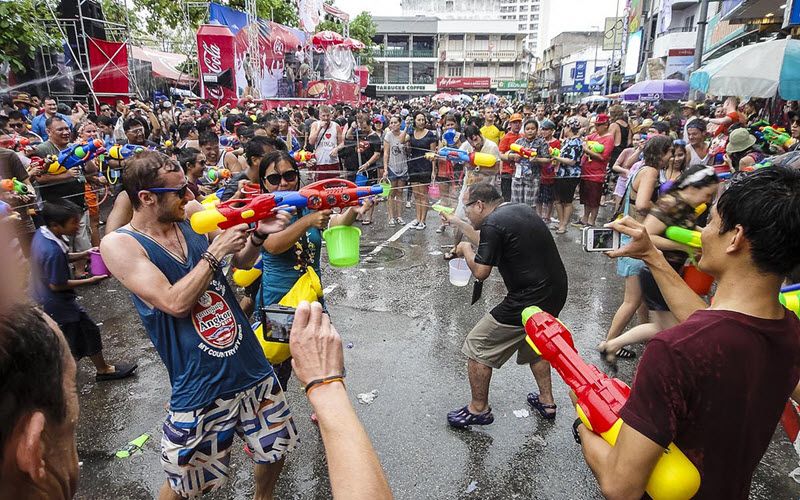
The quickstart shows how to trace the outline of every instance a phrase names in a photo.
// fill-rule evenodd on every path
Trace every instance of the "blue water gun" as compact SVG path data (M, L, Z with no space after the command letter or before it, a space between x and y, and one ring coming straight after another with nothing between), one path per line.
M122 145L117 144L109 148L107 156L112 159L117 160L123 160L127 159L136 154L143 152L145 149L143 146L126 144Z
M220 146L224 147L228 147L237 148L240 146L240 141L234 136L219 136Z
M99 154L105 152L103 145L103 141L96 139L87 143L80 143L63 149L58 155L57 160L60 165L66 169L70 169L77 166L81 166Z

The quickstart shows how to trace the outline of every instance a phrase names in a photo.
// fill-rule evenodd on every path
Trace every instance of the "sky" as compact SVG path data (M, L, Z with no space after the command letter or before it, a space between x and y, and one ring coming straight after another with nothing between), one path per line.
M605 17L613 17L618 2L620 16L625 4L625 0L550 0L550 18L548 22L548 35L550 39L565 31L588 31L593 26L603 26ZM402 15L400 0L335 0L336 6L354 16L365 10L369 12L374 16L385 16Z

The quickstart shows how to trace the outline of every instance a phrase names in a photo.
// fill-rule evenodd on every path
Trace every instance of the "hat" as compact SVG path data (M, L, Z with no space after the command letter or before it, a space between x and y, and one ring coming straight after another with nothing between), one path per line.
M756 138L745 128L741 128L734 130L730 133L728 143L726 147L726 153L736 153L741 152L753 146L756 142Z
M170 108L172 107L172 103L169 101L163 101L161 104L162 107L166 109Z
M378 114L375 114L373 118L373 123L378 123L385 124L385 119L382 115Z
M636 133L643 132L645 132L651 128L654 122L651 118L645 118L636 130Z
M19 93L14 97L12 102L15 103L19 102L21 103L31 105L30 96L28 93Z
M686 101L679 101L679 105L680 104L682 108L688 108L693 109L693 110L697 108L697 103L693 100L688 100Z
M510 106L504 109L504 110L508 115L514 114L514 110L512 106L511 108Z
M598 125L605 124L609 123L610 119L609 115L604 113L601 113L596 116L595 121L595 125Z
M554 130L556 127L554 122L548 119L544 119L540 124L540 128L543 129L549 129Z
M577 130L581 128L581 124L580 120L577 116L573 116L573 117L568 118L566 122L567 125L570 129Z
M441 116L445 115L451 111L451 108L445 106L441 106L438 111Z
M523 120L523 116L522 115L518 113L515 113L511 115L508 121L510 122L521 121Z

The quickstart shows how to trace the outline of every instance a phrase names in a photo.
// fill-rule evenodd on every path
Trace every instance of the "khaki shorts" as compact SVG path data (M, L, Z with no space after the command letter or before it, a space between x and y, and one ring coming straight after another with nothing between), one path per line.
M466 336L461 352L471 359L492 368L499 369L517 351L517 364L528 364L538 361L540 358L527 343L525 339L526 334L524 327L502 324L495 320L491 313L486 313Z

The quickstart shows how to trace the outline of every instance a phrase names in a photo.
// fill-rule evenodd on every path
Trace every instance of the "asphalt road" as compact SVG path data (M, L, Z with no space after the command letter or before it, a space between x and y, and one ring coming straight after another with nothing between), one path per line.
M532 412L526 417L516 417L513 410L530 410L525 395L536 387L529 369L510 363L493 374L490 399L496 419L492 425L469 431L452 430L446 423L446 413L469 402L465 359L459 350L464 337L481 316L503 298L505 289L497 272L486 283L481 301L470 307L471 288L450 285L441 247L452 239L451 233L437 234L434 213L429 214L427 231L385 227L385 205L375 210L377 223L363 228L362 255L373 254L351 269L330 269L323 254L323 284L334 323L344 340L348 391L378 453L397 499L586 499L601 498L596 483L572 437L570 427L574 417L565 386L554 373L554 387L559 414L555 422L545 422ZM139 364L138 376L124 381L95 384L90 361L80 362L78 380L81 408L77 443L82 466L78 499L153 499L165 478L159 463L161 428L170 391L166 372L140 323L127 292L113 279L79 291L83 305L101 326L106 357L110 360L136 360ZM613 262L601 255L584 253L580 246L580 231L573 229L556 239L570 279L569 299L560 319L571 328L578 348L588 360L602 366L599 357L592 349L603 336L622 297L622 281L615 275ZM318 499L331 498L322 443L309 418L310 409L295 378L286 390L301 435L301 445L288 459L278 486L277 498ZM798 457L779 426L754 479L751 499L800 498L800 486L787 475L798 466ZM237 442L234 446L232 477L227 487L207 498L222 499L253 498L252 466ZM114 452L144 432L152 436L141 452L127 459L115 459ZM630 383L636 360L620 360L619 377ZM372 404L358 404L356 395L378 391ZM406 210L406 220L413 218L413 210Z

